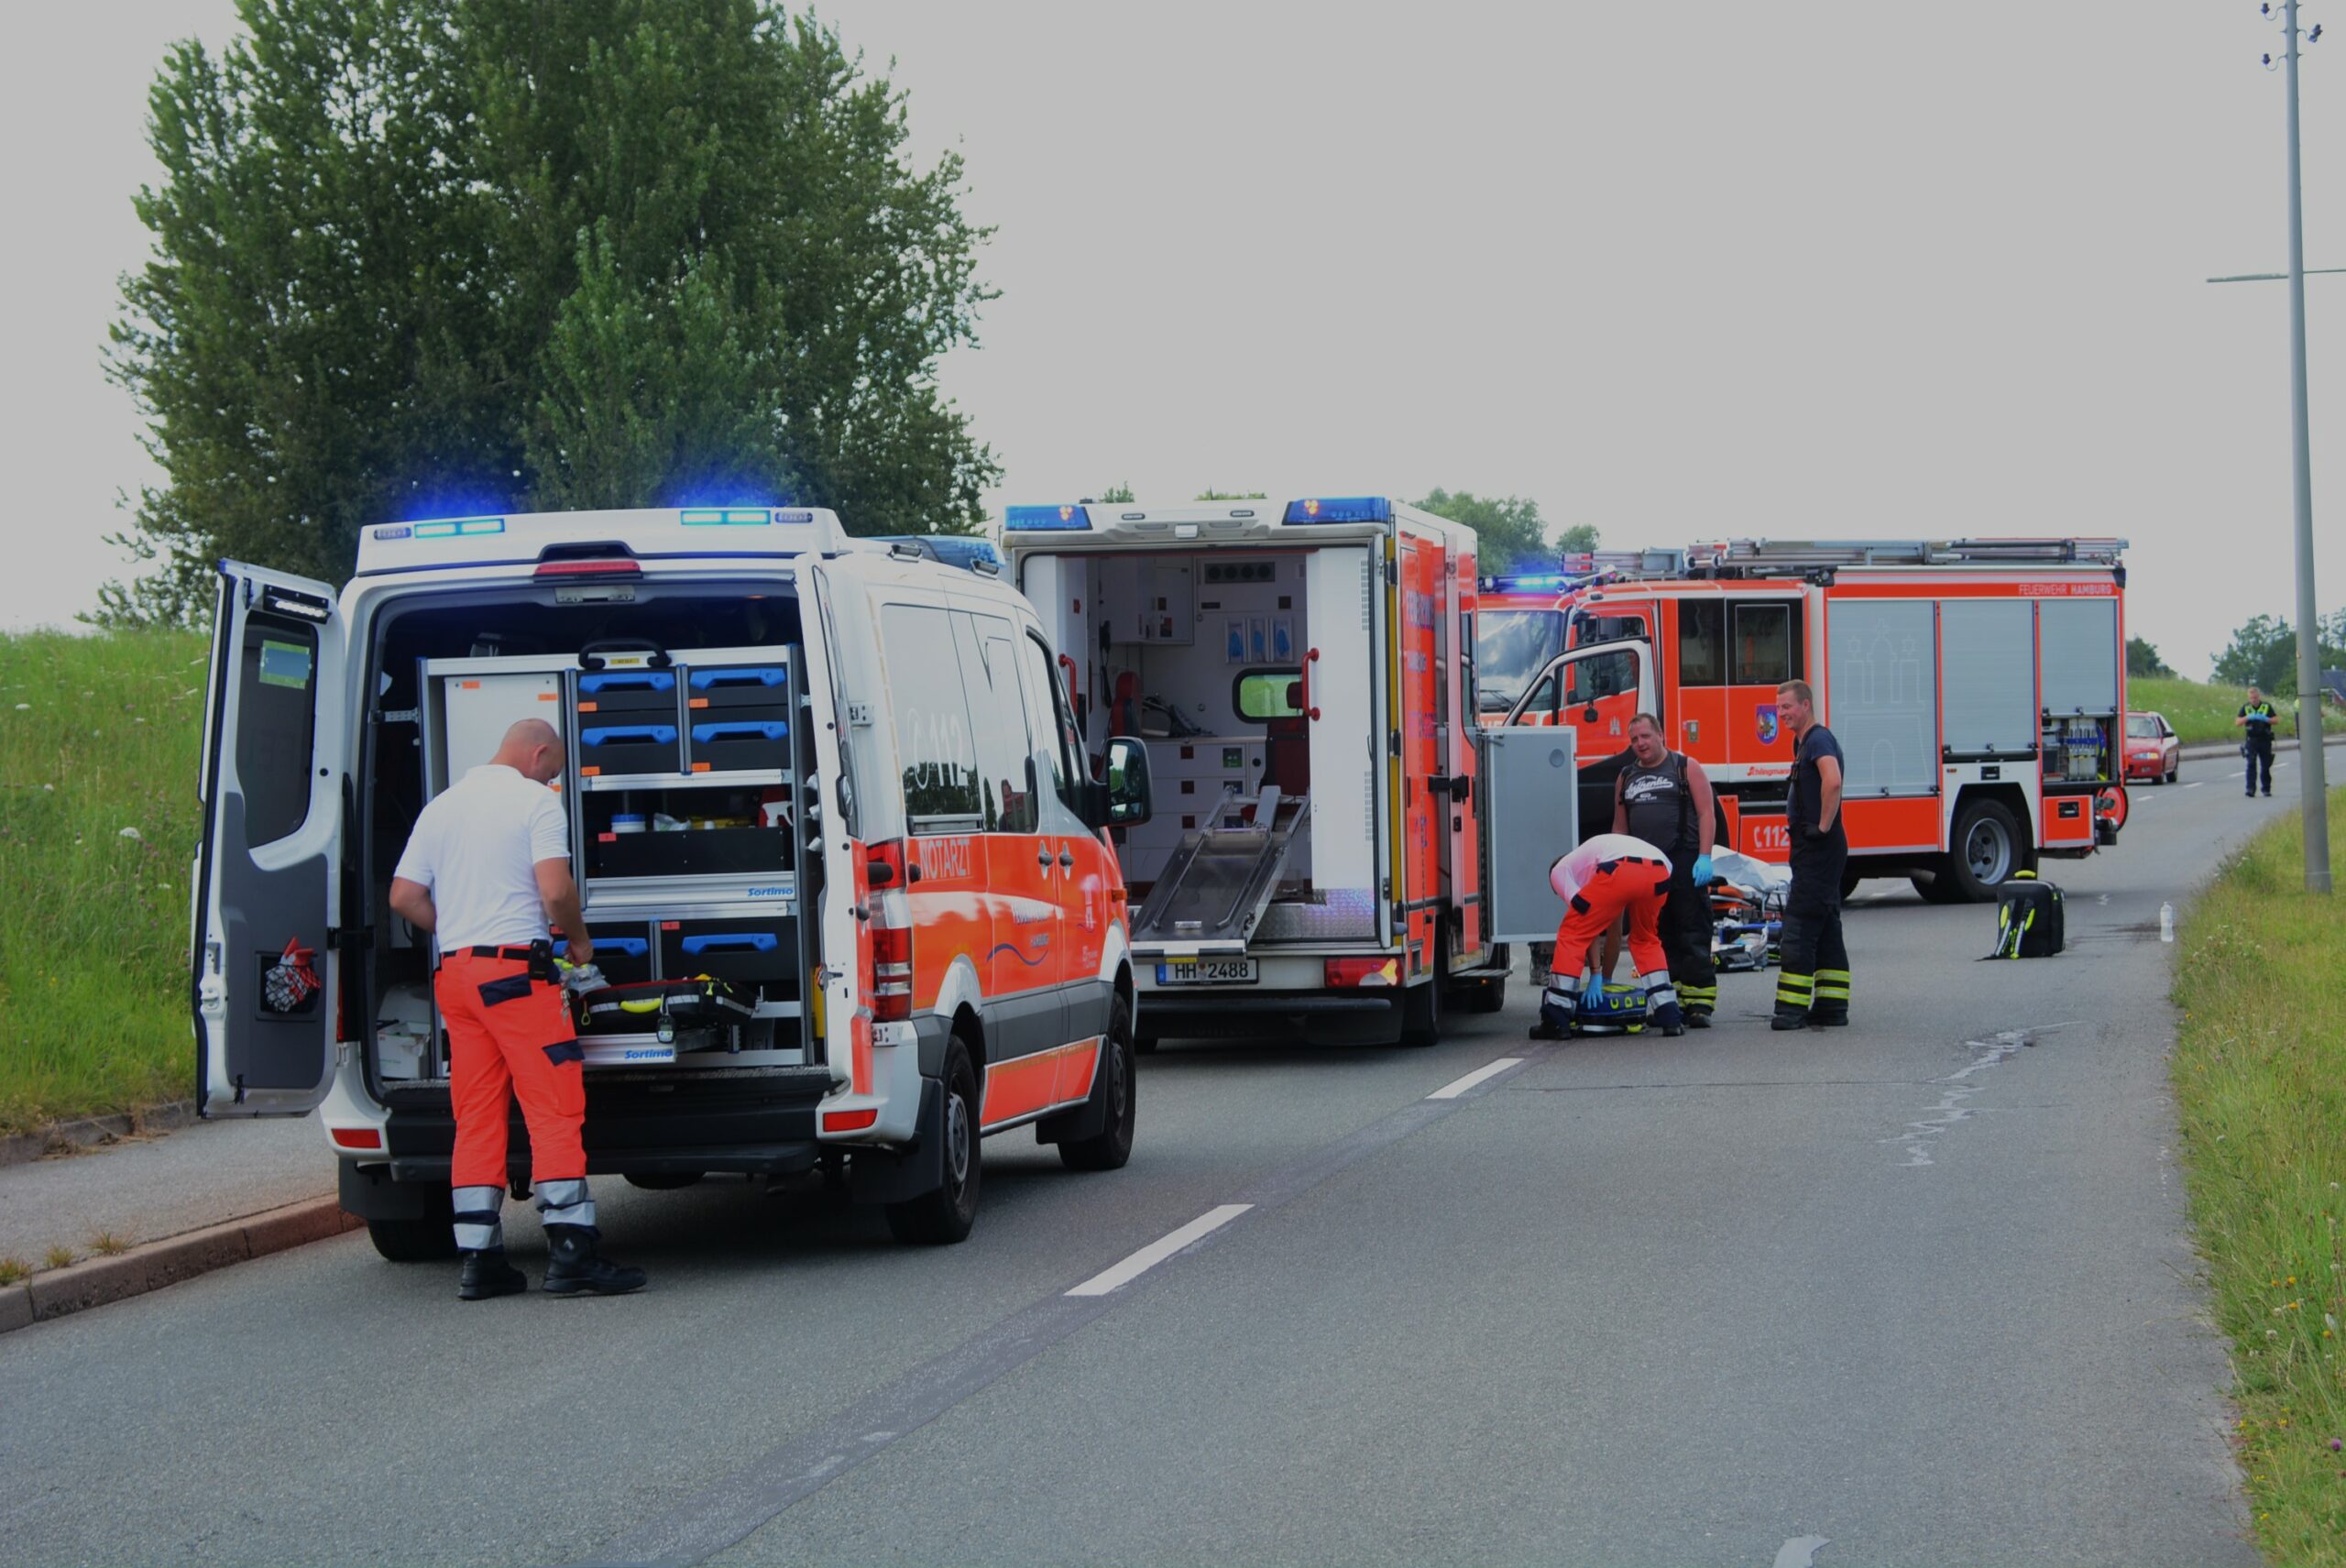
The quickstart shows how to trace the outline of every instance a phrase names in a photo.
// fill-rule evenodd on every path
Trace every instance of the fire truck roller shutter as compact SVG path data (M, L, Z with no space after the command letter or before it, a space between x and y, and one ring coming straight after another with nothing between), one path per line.
M1937 667L1933 604L1927 601L1843 601L1833 606L1829 622L1829 711L1824 718L1844 751L1845 800L1856 806L1869 797L1929 793L1936 784L1939 766L1936 743Z
M2045 711L2056 716L2080 714L2112 717L2117 713L2118 687L2117 605L2113 598L2082 599L2046 599L2040 609L2043 649L2043 702Z
M2035 605L2025 599L1949 599L1941 606L1941 638L1945 667L1943 742L1950 759L2033 752L2037 740L2038 722L2034 706Z

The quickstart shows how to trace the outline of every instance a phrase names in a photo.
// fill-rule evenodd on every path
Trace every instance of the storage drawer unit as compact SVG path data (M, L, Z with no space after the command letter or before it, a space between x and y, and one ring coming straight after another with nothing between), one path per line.
M689 669L686 679L688 770L694 773L784 769L791 767L790 722L790 671L784 663L695 668Z
M620 927L592 922L587 926L594 938L594 962L611 984L637 983L652 980L652 941L645 927ZM567 942L558 938L554 944L557 957L566 954Z
M679 729L671 714L667 722L580 723L578 733L581 776L676 773L680 767Z
M588 879L748 875L791 871L793 864L792 835L786 828L752 827L623 834L597 834L585 846Z
M767 916L683 919L660 922L661 977L678 978L707 974L749 988L759 988L774 996L795 996L797 991L798 939L795 918L778 910Z
M590 723L628 723L673 721L677 712L678 681L673 671L619 670L582 674L577 680L576 711ZM603 718L619 714L625 718Z
M689 768L695 773L786 769L790 764L789 726L785 720L728 719L709 720L698 715L689 728Z

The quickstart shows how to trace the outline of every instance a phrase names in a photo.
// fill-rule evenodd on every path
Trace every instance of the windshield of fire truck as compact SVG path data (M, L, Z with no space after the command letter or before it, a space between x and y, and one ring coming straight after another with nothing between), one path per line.
M1477 706L1482 713L1505 712L1520 697L1528 683L1556 655L1563 652L1564 615L1557 609L1485 609L1477 613L1475 644Z

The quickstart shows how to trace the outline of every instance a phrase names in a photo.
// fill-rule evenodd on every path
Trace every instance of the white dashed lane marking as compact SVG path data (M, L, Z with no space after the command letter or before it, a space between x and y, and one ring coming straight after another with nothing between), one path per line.
M1069 1297L1102 1297L1131 1282L1157 1265L1250 1211L1251 1203L1222 1204L1135 1252L1111 1267L1066 1291Z
M1455 1099L1479 1084L1520 1063L1523 1058L1504 1056L1429 1094L1426 1098L1437 1101Z

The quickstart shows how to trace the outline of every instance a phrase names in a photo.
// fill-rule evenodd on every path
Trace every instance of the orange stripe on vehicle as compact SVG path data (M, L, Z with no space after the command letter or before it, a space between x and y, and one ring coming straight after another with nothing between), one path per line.
M1088 1094L1099 1042L1096 1037L989 1066L986 1074L981 1124L990 1126L1047 1110L1081 1095L1070 1093L1065 1087L1069 1072L1082 1080L1081 1094Z
M872 1091L872 1020L869 1007L858 1008L850 1022L850 1090L856 1095L869 1095Z

